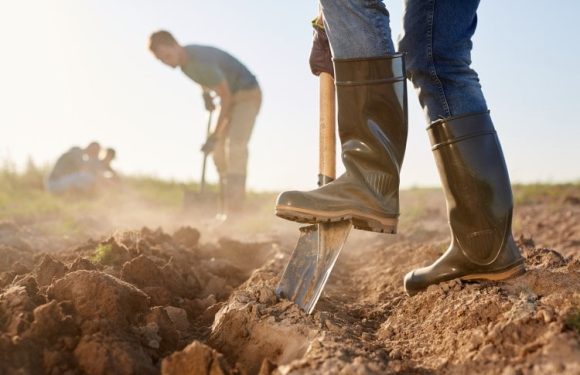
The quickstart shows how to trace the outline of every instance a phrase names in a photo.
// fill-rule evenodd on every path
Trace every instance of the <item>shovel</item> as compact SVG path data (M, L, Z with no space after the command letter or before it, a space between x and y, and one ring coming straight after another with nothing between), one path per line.
M205 187L206 183L205 179L206 173L206 168L208 153L204 152L203 160L202 164L202 168L200 184L199 193L202 197L205 192ZM213 110L209 111L206 133L206 140L210 138L209 137L211 133L211 126L212 122Z
M288 299L295 303L308 314L312 313L352 227L351 221L330 222L301 227L299 240L292 254L276 289L276 296ZM331 182L336 176L335 153L335 94L333 77L327 73L320 73L320 130L319 153L319 186Z

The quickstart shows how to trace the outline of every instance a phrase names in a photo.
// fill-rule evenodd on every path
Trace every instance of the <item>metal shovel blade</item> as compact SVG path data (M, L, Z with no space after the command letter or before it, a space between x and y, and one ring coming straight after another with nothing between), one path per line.
M341 221L334 223L325 223L301 227L298 243L285 269L281 279L276 289L277 297L289 299L295 303L308 314L312 312L319 298L347 238L352 226L351 221Z

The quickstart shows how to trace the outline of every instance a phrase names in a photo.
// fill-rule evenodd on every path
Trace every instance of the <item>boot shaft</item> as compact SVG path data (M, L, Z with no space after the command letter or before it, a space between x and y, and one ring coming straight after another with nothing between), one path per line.
M242 211L245 203L246 193L246 175L229 174L226 179L225 199L227 203L227 212L230 213L238 212Z
M338 127L342 148L342 159L348 173L364 181L370 189L380 196L398 191L400 170L405 152L407 136L407 92L403 54L374 58L334 60L335 79L337 90L338 116Z
M501 251L511 239L511 227L513 203L509 177L502 150L494 127L488 112L440 120L430 125L428 131L446 198L450 224L454 242L472 263L484 265L494 262Z
M399 174L405 151L407 135L407 109L405 72L402 54L377 58L335 60L335 78L338 107L338 126L342 150L342 157L346 172L335 180L315 190L307 192L295 191L284 192L277 199L276 214L289 220L312 223L330 222L351 220L354 228L386 233L395 233L399 214Z

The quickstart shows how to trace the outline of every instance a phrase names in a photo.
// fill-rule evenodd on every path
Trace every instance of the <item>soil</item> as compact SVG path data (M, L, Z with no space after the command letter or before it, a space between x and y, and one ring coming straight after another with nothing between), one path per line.
M448 234L444 204L441 192L418 190L403 192L401 206L404 213L397 236L354 231L348 240L316 308L311 316L303 313L294 303L278 299L273 291L298 237L298 226L273 218L267 232L243 233L232 238L231 231L212 230L203 224L181 227L171 234L158 228L119 232L94 240L87 239L70 248L68 243L45 245L46 239L37 237L33 224L28 228L11 223L0 223L0 374L440 374L580 374L580 188L563 197L526 201L514 210L514 234L526 261L527 273L506 282L466 283L455 281L433 286L411 298L402 289L402 278L410 269L431 263L447 248Z

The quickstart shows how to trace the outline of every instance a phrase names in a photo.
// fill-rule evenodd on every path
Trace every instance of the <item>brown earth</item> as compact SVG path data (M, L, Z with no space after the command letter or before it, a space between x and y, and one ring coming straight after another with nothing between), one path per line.
M402 289L402 276L412 268L430 263L446 249L448 232L442 196L439 191L419 190L403 192L400 234L395 236L353 231L314 313L308 317L290 302L277 299L273 290L297 238L299 226L273 218L262 232L246 233L241 224L222 231L196 225L201 231L186 226L169 235L160 229L117 233L98 241L88 240L73 247L43 246L46 240L35 235L34 228L0 223L0 374L413 374L580 374L580 188L561 196L522 201L514 211L514 233L526 260L527 274L502 283L444 283L409 298Z

